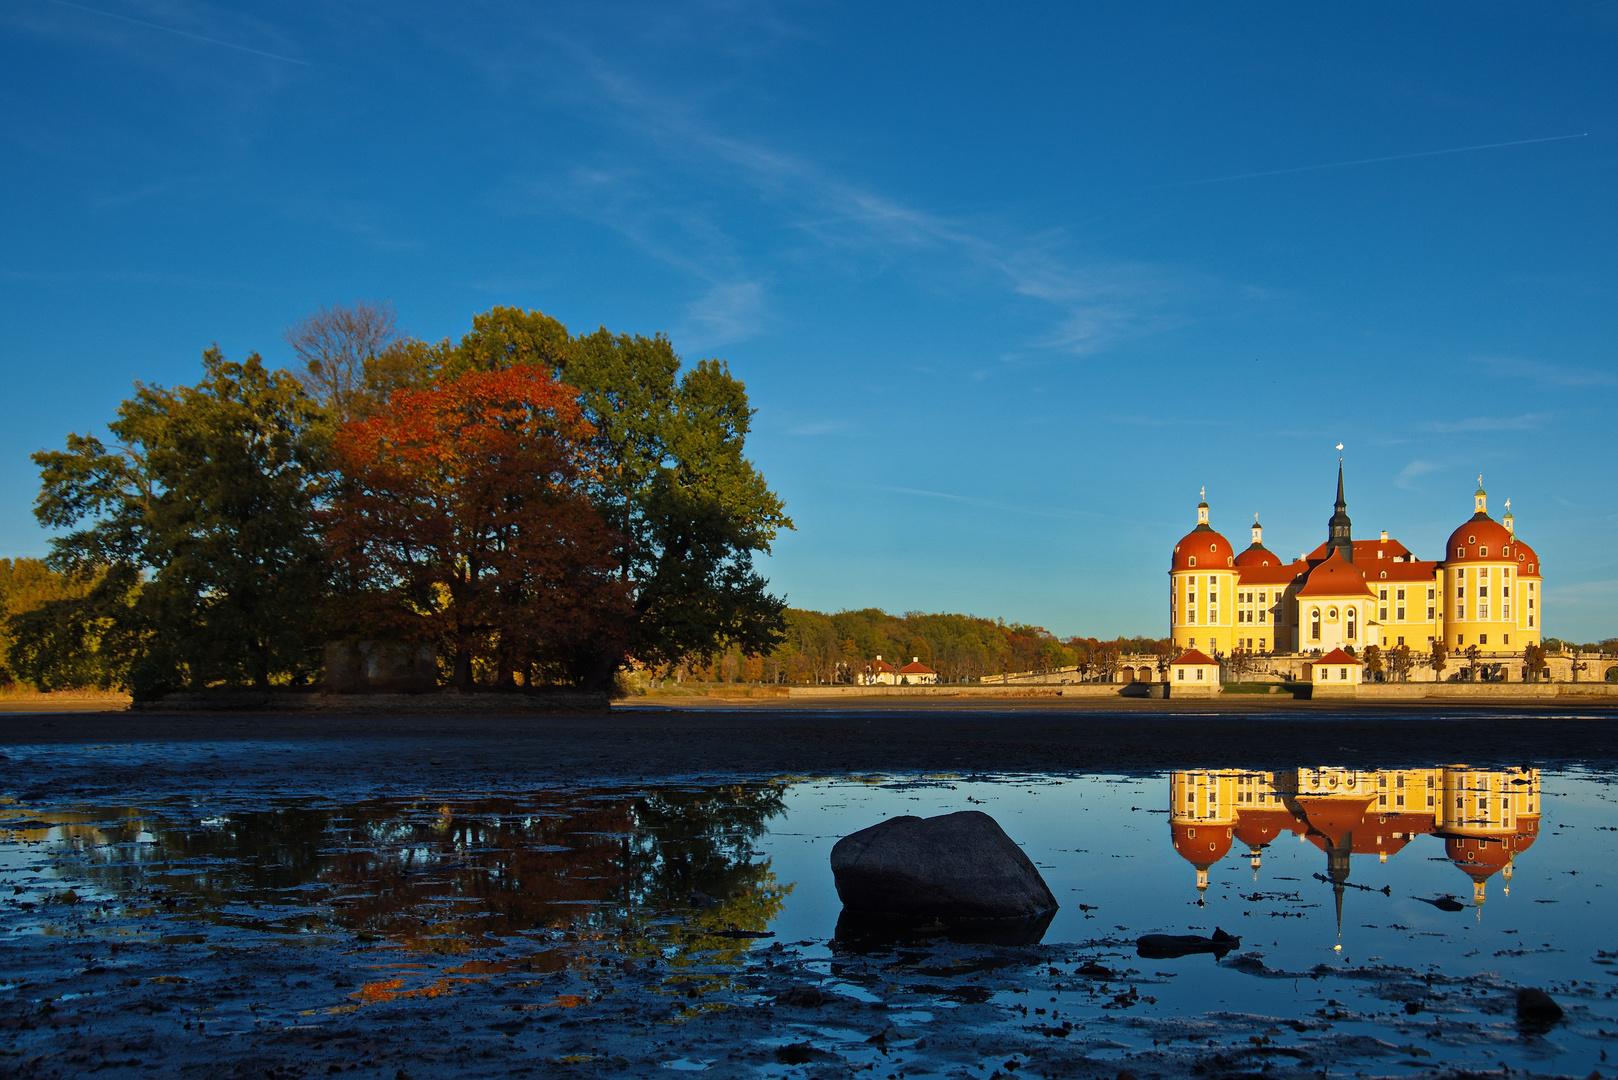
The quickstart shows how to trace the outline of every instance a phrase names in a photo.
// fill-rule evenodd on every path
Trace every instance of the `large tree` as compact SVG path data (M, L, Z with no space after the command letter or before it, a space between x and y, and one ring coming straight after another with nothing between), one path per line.
M445 359L445 372L540 366L577 388L603 467L596 501L621 538L616 554L620 576L631 586L633 607L627 628L628 649L647 662L669 662L734 646L747 653L764 653L782 639L784 601L768 593L767 582L753 567L755 553L767 553L778 531L792 526L781 502L743 452L752 417L744 386L720 360L705 360L685 370L666 336L614 335L605 330L573 338L559 321L538 312L499 307L478 317L453 358ZM623 658L603 651L586 682L603 684Z
M527 680L586 682L600 655L623 655L627 588L617 575L617 540L591 498L601 480L594 453L594 431L583 418L574 389L555 381L543 367L525 366L493 371L470 370L427 390L396 392L374 416L344 425L334 443L342 479L330 515L329 538L360 599L370 601L366 622L389 621L393 633L434 639L452 662L454 684L471 691L480 669L509 686L520 671Z
M64 450L33 454L43 476L35 513L45 527L64 531L52 541L51 566L90 585L86 594L46 602L15 623L16 649L35 657L38 669L62 668L73 651L96 650L105 668L123 671L137 696L154 696L176 688L219 684L265 686L276 680L304 680L317 664L321 630L310 614L319 607L326 567L312 515L325 487L323 413L291 375L266 369L256 353L242 363L228 362L215 346L203 354L204 378L195 386L170 389L139 384L108 428L118 442L111 449L95 436L72 434Z

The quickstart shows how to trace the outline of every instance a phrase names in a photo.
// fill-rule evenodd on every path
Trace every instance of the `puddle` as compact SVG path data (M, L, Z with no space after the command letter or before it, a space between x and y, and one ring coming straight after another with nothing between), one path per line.
M0 804L0 929L18 973L0 984L0 1006L49 1058L66 1016L146 1009L174 1028L169 1040L272 1039L290 1061L350 1040L356 1061L432 1060L435 1024L509 1071L565 1065L577 1070L797 1074L827 1066L888 1073L1062 1071L1114 1060L1148 1072L1265 1070L1277 1076L1347 1068L1385 1074L1504 1069L1583 1076L1603 1069L1618 1033L1618 934L1610 925L1618 874L1613 787L1600 774L1437 766L1393 771L1177 772L1165 776L845 777L334 800L155 799L132 805ZM836 838L894 814L928 815L972 808L990 812L1038 865L1062 906L1036 945L832 940L840 911L827 861ZM1133 944L1142 933L1211 934L1217 928L1242 939L1225 953L1145 960ZM1536 1030L1517 1026L1516 987L1544 987L1567 1011L1562 1023ZM418 1041L366 1047L367 1023L397 1025L413 1017Z

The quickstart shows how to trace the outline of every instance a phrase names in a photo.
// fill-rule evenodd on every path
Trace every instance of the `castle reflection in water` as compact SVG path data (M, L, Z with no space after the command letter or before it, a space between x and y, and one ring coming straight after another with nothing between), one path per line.
M1354 855L1388 861L1419 836L1430 835L1442 841L1446 857L1473 882L1473 902L1483 904L1488 880L1497 873L1509 880L1515 859L1534 844L1542 815L1538 769L1487 770L1455 765L1442 767L1367 771L1331 767L1271 772L1232 770L1173 772L1170 779L1171 834L1175 851L1195 867L1197 889L1207 890L1209 869L1239 844L1246 845L1251 866L1258 872L1266 846L1284 836L1298 836L1326 854L1326 874L1341 896Z

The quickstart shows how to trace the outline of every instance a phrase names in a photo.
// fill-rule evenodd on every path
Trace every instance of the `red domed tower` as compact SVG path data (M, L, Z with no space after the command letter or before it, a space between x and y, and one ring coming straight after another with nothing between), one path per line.
M1444 604L1444 635L1451 652L1476 648L1483 655L1520 654L1527 645L1539 644L1542 621L1538 607L1541 596L1538 559L1528 547L1517 542L1513 528L1494 520L1487 512L1487 494L1481 483L1474 496L1475 514L1451 532L1443 556L1441 575ZM1527 626L1530 612L1534 617L1534 626Z
M1235 552L1229 541L1212 528L1205 493L1197 508L1197 525L1175 545L1171 557L1171 589L1170 602L1171 638L1178 652L1199 648L1217 659L1232 652L1236 604L1235 588L1237 577Z

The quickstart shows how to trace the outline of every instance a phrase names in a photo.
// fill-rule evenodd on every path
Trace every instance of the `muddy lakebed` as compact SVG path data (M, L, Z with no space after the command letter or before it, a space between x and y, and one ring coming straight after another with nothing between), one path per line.
M464 774L310 783L293 767L273 782L232 785L232 760L289 753L285 745L192 742L182 746L6 747L9 795L0 807L0 1073L231 1076L740 1075L1157 1076L1501 1073L1611 1076L1618 1042L1618 805L1606 770L1479 769L1453 763L1382 771L1303 766L1290 771L794 776L504 786ZM987 811L1035 862L1062 906L1049 923L1012 932L878 934L843 925L827 857L836 839L889 816ZM215 764L208 783L138 783L90 797L26 779L96 755L160 773L168 758ZM1242 939L1227 952L1146 960L1134 944L1143 933L1212 934L1217 928ZM1519 987L1545 989L1565 1012L1556 1023L1518 1017Z

